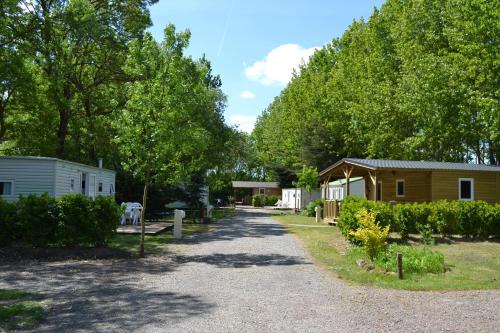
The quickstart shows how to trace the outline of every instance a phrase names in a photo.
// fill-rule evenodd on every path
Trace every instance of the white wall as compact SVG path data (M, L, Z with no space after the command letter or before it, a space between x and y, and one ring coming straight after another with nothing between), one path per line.
M55 196L59 197L66 194L82 194L81 185L81 174L85 173L88 175L95 175L96 180L94 185L95 189L95 196L103 195L110 196L114 196L116 190L115 185L115 172L105 169L101 169L94 167L82 165L65 161L60 161L58 160L56 165ZM89 176L87 176L85 194L89 195ZM99 193L99 183L102 183L102 191ZM72 179L74 183L73 190L71 187L71 183Z
M361 197L365 198L365 183L364 179L360 179L354 182L350 182L349 187L351 197L352 196ZM329 185L329 194L328 198L331 200L343 200L346 192L346 184L342 185L335 185L337 186ZM321 196L324 200L323 184L321 187Z
M27 196L31 193L38 195L47 193L53 197L54 193L55 160L47 159L5 157L0 157L0 182L12 182L12 194L8 196L2 196L2 199L9 201L16 200L21 195Z
M314 190L310 193L303 189L297 189L291 188L293 189L282 189L282 201L287 204L287 208L295 209L302 209L310 202L316 199L321 198L320 190Z

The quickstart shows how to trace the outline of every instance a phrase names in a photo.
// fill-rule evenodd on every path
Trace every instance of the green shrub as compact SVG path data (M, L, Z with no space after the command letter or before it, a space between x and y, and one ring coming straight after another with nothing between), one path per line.
M302 210L301 214L305 216L311 217L315 217L316 216L315 207L319 206L323 208L323 199L317 199L308 203L304 209Z
M488 236L491 213L490 215L490 207L485 201L458 201L455 203L456 215L459 231L459 233L467 237Z
M350 241L354 243L357 243L351 232L356 230L359 226L358 220L356 216L359 211L363 208L376 213L376 222L382 227L391 226L391 230L394 225L394 221L393 212L391 206L384 202L376 202L357 197L347 196L341 203L339 220L338 221L338 226L344 236Z
M403 256L403 272L411 274L440 273L445 272L445 268L444 255L439 252L430 250L429 248L423 247L423 248L408 246L403 246L392 244L388 246L386 251L380 254L375 261L376 265L388 271L395 272L397 271L397 261L396 257L397 253L401 253Z
M430 212L428 220L428 223L433 231L439 233L444 237L449 235L458 234L459 231L456 213L456 202L451 202L444 200L440 200L429 204ZM424 225L423 221L421 224Z
M7 202L0 198L0 247L8 245L16 238L18 226L16 222L16 205L13 203Z
M357 213L356 217L358 220L359 228L355 231L350 232L351 235L362 243L365 250L371 261L373 261L380 253L384 251L387 244L386 240L388 236L390 227L388 225L383 228L382 229L376 221L377 214L374 210L370 212L363 208Z
M418 204L399 204L394 207L394 224L393 229L398 232L399 232L402 238L407 238L410 233L417 233L417 224L426 224L427 220L430 210L427 204Z
M92 240L92 244L98 246L106 245L110 239L116 232L123 209L116 202L113 197L97 196L93 202L93 215L95 223Z
M265 203L265 200L264 195L257 194L252 197L252 206L255 207L264 207Z
M84 195L77 194L76 194L62 196L59 201L60 211L59 227L57 234L57 239L60 244L64 246L91 245L95 234L95 216L92 207L92 199Z
M281 199L281 197L276 195L266 195L268 196L264 196L264 200L265 204L263 205L268 206L274 206L277 202L277 201Z
M26 197L22 196L21 195L16 205L17 211L17 217L23 241L37 247L45 247L55 242L56 242L56 231L58 227L58 222L59 208L56 200L47 194L39 196L31 194Z
M493 236L496 237L500 238L500 203L490 207L490 215L491 213L490 223L488 227L488 234Z

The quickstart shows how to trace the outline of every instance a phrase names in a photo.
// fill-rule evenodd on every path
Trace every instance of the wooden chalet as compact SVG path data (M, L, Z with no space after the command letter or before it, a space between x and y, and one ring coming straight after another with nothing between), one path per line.
M354 177L363 177L365 181L365 195L368 200L394 202L429 202L443 199L452 200L483 200L490 203L500 203L500 166L459 163L416 161L345 158L320 172L323 187L324 207L324 217L328 220L335 220L339 214L339 201L329 198L328 184L332 181L338 179L345 179L347 183ZM349 196L349 186L347 186L345 195Z

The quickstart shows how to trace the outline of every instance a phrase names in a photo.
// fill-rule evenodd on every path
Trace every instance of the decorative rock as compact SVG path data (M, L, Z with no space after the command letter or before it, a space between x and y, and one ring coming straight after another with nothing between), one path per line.
M366 265L366 261L362 259L358 259L357 258L356 263L359 267L364 267Z

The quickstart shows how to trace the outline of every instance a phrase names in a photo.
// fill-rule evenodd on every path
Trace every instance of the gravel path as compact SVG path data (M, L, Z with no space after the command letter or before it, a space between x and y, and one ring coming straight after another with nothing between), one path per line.
M252 210L239 210L237 218L221 223L214 232L198 235L185 239L178 246L178 254L168 258L153 258L142 260L118 260L51 262L24 262L13 264L0 264L0 288L24 288L40 292L51 300L51 313L38 331L47 332L298 332L497 332L500 325L500 291L445 292L407 292L350 286L330 274L315 267L297 241L264 212Z

